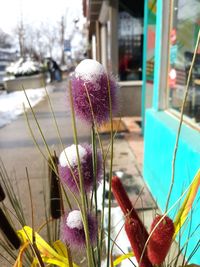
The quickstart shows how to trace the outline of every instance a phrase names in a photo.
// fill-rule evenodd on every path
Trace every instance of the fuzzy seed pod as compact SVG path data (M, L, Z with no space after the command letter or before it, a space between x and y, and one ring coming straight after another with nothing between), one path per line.
M144 241L143 234L142 230L138 221L134 219L131 219L127 218L125 222L125 230L131 245L132 249L139 265L140 262L140 267L152 267L152 265L147 256L147 251L145 250L143 255L142 255L145 243L147 241ZM142 259L141 257L142 256Z
M61 222L61 239L72 248L77 248L81 249L85 248L86 243L85 236L84 228L82 220L81 211L79 210L74 210L67 214L66 214ZM96 243L97 233L97 222L95 216L88 214L87 217L88 221L88 225L90 240L91 243L94 244Z
M97 124L101 124L109 119L110 114L109 105L109 87L110 89L110 94L111 98L112 110L114 113L116 110L116 97L118 86L113 76L107 74L103 66L98 62L94 60L90 59L84 59L76 68L74 74L72 78L72 93L76 115L82 119L89 124L93 124L93 117L92 113L94 114L94 118ZM91 105L93 111L91 111ZM89 99L87 98L89 94Z
M126 216L125 229L133 250L138 263L140 262L140 260L144 246L148 238L148 233L145 227L139 217L137 213L133 207L131 202L122 184L120 179L116 176L112 177L112 191L116 199L124 214ZM152 266L147 256L147 252L145 251L141 260L141 267L150 267Z
M143 234L144 243L147 241L148 237L148 233L145 227L139 217L136 211L133 207L131 202L124 188L120 179L116 176L115 176L113 177L112 178L112 191L114 195L114 196L123 212L125 216L127 216L127 214L130 219L133 219L138 222L138 223Z
M62 213L62 201L60 183L59 179L57 176L54 170L53 169L53 165L50 159L49 161L49 169L50 187L50 209L51 215L53 219L57 219L61 217ZM58 159L56 156L52 156L52 159L57 170L58 173Z
M133 207L131 202L120 180L117 176L113 176L112 179L112 188L114 196L122 210L124 214L125 215L126 215L131 211Z
M17 234L14 230L12 226L10 224L4 213L0 207L0 228L5 236L6 238L9 242L15 249L19 249L21 242Z
M4 200L5 198L5 194L3 189L0 183L0 202Z
M69 188L75 193L79 192L77 185L79 186L80 184L79 178L78 161L76 150L76 145L72 145L68 147L61 153L59 160L59 174L61 179L64 184L66 183ZM96 179L97 185L101 181L102 177L102 158L100 153L97 153L97 164L96 177L94 177L93 167L92 152L92 148L91 146L86 144L81 144L83 145L78 145L79 156L81 165L81 169L83 178L84 190L89 193L93 188L94 183L94 179ZM73 176L70 169L70 165L72 170L74 175ZM68 162L67 160L68 157Z
M152 264L158 264L156 265L162 264L170 248L175 229L174 228L174 224L172 220L168 217L166 215L163 219L155 229L154 232L153 229L161 219L164 216L158 215L154 220L151 226L151 233L153 230L153 232L150 239L147 247L148 255L149 258Z

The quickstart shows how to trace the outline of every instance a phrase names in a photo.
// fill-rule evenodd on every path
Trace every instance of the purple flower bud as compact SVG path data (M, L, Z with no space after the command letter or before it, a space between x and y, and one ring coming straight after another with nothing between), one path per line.
M66 243L73 248L78 248L82 249L84 248L86 244L84 228L82 220L81 211L79 210L74 210L69 213L65 215L61 221L61 237L62 241ZM97 222L95 216L89 214L87 215L88 223L88 227L89 231L90 241L94 245L97 239Z
M65 184L75 193L79 192L77 185L80 186L78 166L78 162L76 150L76 145L72 145L68 147L60 154L59 163L59 174L62 181ZM84 189L86 192L90 192L93 188L95 179L96 179L97 186L101 180L102 176L102 158L100 153L98 151L97 156L97 162L96 177L94 177L93 167L92 154L92 148L91 146L86 144L81 144L83 145L78 145L79 156L80 158L81 168L83 179ZM71 166L72 171L71 173L70 167Z
M77 116L85 121L90 124L94 123L93 122L93 118L91 110L91 106L92 105L93 112L95 121L99 125L108 120L110 115L109 96L109 87L110 89L112 111L116 113L116 99L118 86L115 79L111 74L107 74L103 66L98 62L94 60L90 59L85 59L76 67L74 75L72 77L72 93L74 104L74 108ZM88 98L88 94L91 102L91 105Z

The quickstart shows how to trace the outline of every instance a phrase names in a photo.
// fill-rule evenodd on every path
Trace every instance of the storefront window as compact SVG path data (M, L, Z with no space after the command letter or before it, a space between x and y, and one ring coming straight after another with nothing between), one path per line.
M141 80L142 72L142 51L143 31L143 26L142 28L143 18L136 18L131 15L126 11L120 11L119 14L118 38L119 46L119 76L121 81L136 80Z
M146 87L145 94L145 108L150 108L152 105L153 88L154 84L154 72L155 52L155 41L156 21L156 1L154 0L148 0L148 17L147 22L148 20L147 31L147 40L146 59L146 84L145 89Z
M192 60L197 38L198 32L200 28L200 0L175 0L173 3L173 15L171 29L170 33L169 66L169 78L168 82L169 92L169 107L179 111L181 107L184 95L188 74ZM195 122L200 124L200 46L198 50L192 73L192 77L189 86L189 95L186 104L184 114L191 118Z

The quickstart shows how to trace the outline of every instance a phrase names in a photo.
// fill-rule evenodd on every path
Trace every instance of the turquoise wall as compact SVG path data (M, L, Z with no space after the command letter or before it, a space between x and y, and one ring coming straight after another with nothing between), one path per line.
M165 208L172 174L172 162L179 122L177 118L165 111L160 109L160 100L162 96L162 91L166 88L160 88L160 80L167 77L166 73L160 74L160 70L162 62L162 35L165 29L163 23L162 17L164 6L163 8L164 0L157 0L156 21L156 32L155 55L154 80L153 95L153 103L151 109L147 109L145 113L143 111L144 129L144 163L143 176L149 188L162 212L165 212ZM180 136L175 167L175 181L171 195L169 208L172 206L191 182L200 166L200 132L189 126L183 123ZM198 197L200 201L200 192L199 191L193 206L192 216L191 233L200 225L200 202L198 204ZM200 236L200 226L196 232L192 237L188 245L186 256L189 257L196 244L199 242ZM190 230L190 223L182 228L181 246L183 246L188 239L188 235ZM190 261L192 263L200 264L200 248ZM175 209L170 213L170 217L173 218L177 210ZM144 81L143 92L143 98L145 95L145 83ZM147 11L147 6L148 0L145 0L145 6ZM144 60L146 60L146 53L144 53ZM143 73L147 70L143 68ZM145 103L145 99L141 100ZM180 207L177 204L177 209Z
M144 143L144 178L159 206L164 213L165 209L165 206L171 179L172 165L172 160L178 126L179 122L176 118L163 111L157 111L154 109L150 109L146 111L146 117ZM200 133L184 124L182 128L179 143L175 168L175 182L172 193L169 208L176 201L187 187L200 167ZM200 191L196 197L196 201L194 205L195 209L192 213L192 232L199 224L200 220L199 212L200 214L200 203L197 203L198 196L200 199ZM200 228L190 241L190 245L187 250L187 255L188 257L199 240L200 234ZM181 239L181 246L185 243L188 237L189 226L187 227ZM200 250L197 252L191 261L200 264ZM170 215L173 219L174 213L177 211L174 209Z

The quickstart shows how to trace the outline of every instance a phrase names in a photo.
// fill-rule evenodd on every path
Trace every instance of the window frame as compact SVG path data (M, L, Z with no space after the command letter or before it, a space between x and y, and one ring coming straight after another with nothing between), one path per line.
M163 2L162 19L162 25L168 25L168 27L163 26L163 32L161 41L162 51L161 49L160 67L161 65L160 72L160 77L162 77L162 79L160 79L159 88L160 88L158 104L158 109L161 110L165 111L172 116L177 117L175 118L180 119L181 113L181 112L169 106L169 94L170 90L169 85L169 76L168 76L170 68L170 34L171 30L173 27L173 15L174 5L175 1L171 0L167 0ZM183 122L195 130L199 131L200 133L200 125L191 118L188 116L184 114L183 117ZM162 73L166 73L165 77L163 77ZM184 91L185 93L185 89L186 83L184 87Z

